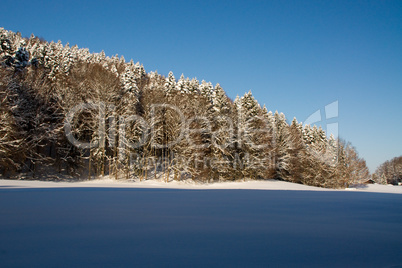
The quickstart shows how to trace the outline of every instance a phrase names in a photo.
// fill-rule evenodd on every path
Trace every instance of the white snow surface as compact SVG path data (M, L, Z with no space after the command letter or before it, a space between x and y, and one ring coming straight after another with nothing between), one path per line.
M195 182L191 180L183 181L172 181L166 182L162 180L145 180L141 181L137 180L116 180L108 176L106 176L101 178L92 180L75 182L58 182L50 181L28 180L18 180L0 179L0 187L7 188L69 188L84 187L117 188L151 188L174 189L195 189L199 190L224 189L237 189L260 190L285 190L308 191L342 191L365 192L389 193L398 194L402 194L402 186L371 184L343 189L329 189L298 184L284 181L274 180L262 180L258 181L252 180L248 181L228 182L204 183Z

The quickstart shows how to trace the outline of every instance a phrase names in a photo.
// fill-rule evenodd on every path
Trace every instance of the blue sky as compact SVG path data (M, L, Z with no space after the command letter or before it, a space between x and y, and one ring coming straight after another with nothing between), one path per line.
M290 121L294 117L304 122L310 115L334 101L339 101L339 117L330 121L339 123L339 136L352 143L366 160L371 171L386 160L402 155L402 110L400 104L402 100L402 1L81 1L13 1L3 0L0 27L14 31L20 31L24 37L33 33L49 41L53 40L89 48L91 52L99 52L103 49L108 56L118 54L142 63L147 71L157 70L166 76L171 69L177 78L183 73L187 77L219 83L232 99L250 90L261 104L266 104L269 110L284 112Z

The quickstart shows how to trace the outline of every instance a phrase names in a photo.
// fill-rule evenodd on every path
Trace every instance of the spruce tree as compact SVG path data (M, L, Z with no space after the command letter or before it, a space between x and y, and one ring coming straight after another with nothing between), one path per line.
M165 90L167 94L171 94L176 88L176 82L175 78L173 74L174 73L170 71L167 78L166 77Z

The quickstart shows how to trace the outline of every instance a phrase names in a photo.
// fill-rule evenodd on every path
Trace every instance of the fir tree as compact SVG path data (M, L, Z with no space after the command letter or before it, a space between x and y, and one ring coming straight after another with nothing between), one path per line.
M175 90L176 86L176 82L175 78L173 74L174 73L170 71L167 78L166 77L165 90L167 94L170 94Z

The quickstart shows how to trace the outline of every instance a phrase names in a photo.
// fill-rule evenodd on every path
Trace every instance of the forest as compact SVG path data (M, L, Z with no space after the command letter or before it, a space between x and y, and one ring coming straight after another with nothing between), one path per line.
M166 77L155 72L146 72L142 64L124 60L123 56L106 56L104 52L90 53L88 49L57 42L49 42L34 36L25 39L21 34L0 28L0 171L3 176L51 180L78 179L83 180L108 175L118 179L133 179L138 180L161 179L167 182L171 180L194 180L200 182L276 179L309 185L330 188L348 187L368 180L370 175L364 159L360 158L356 150L350 143L326 134L320 127L304 125L295 118L289 122L283 113L273 112L266 107L260 105L250 92L231 100L220 85L181 76L177 80L171 71ZM373 176L377 182L384 181L384 176Z

